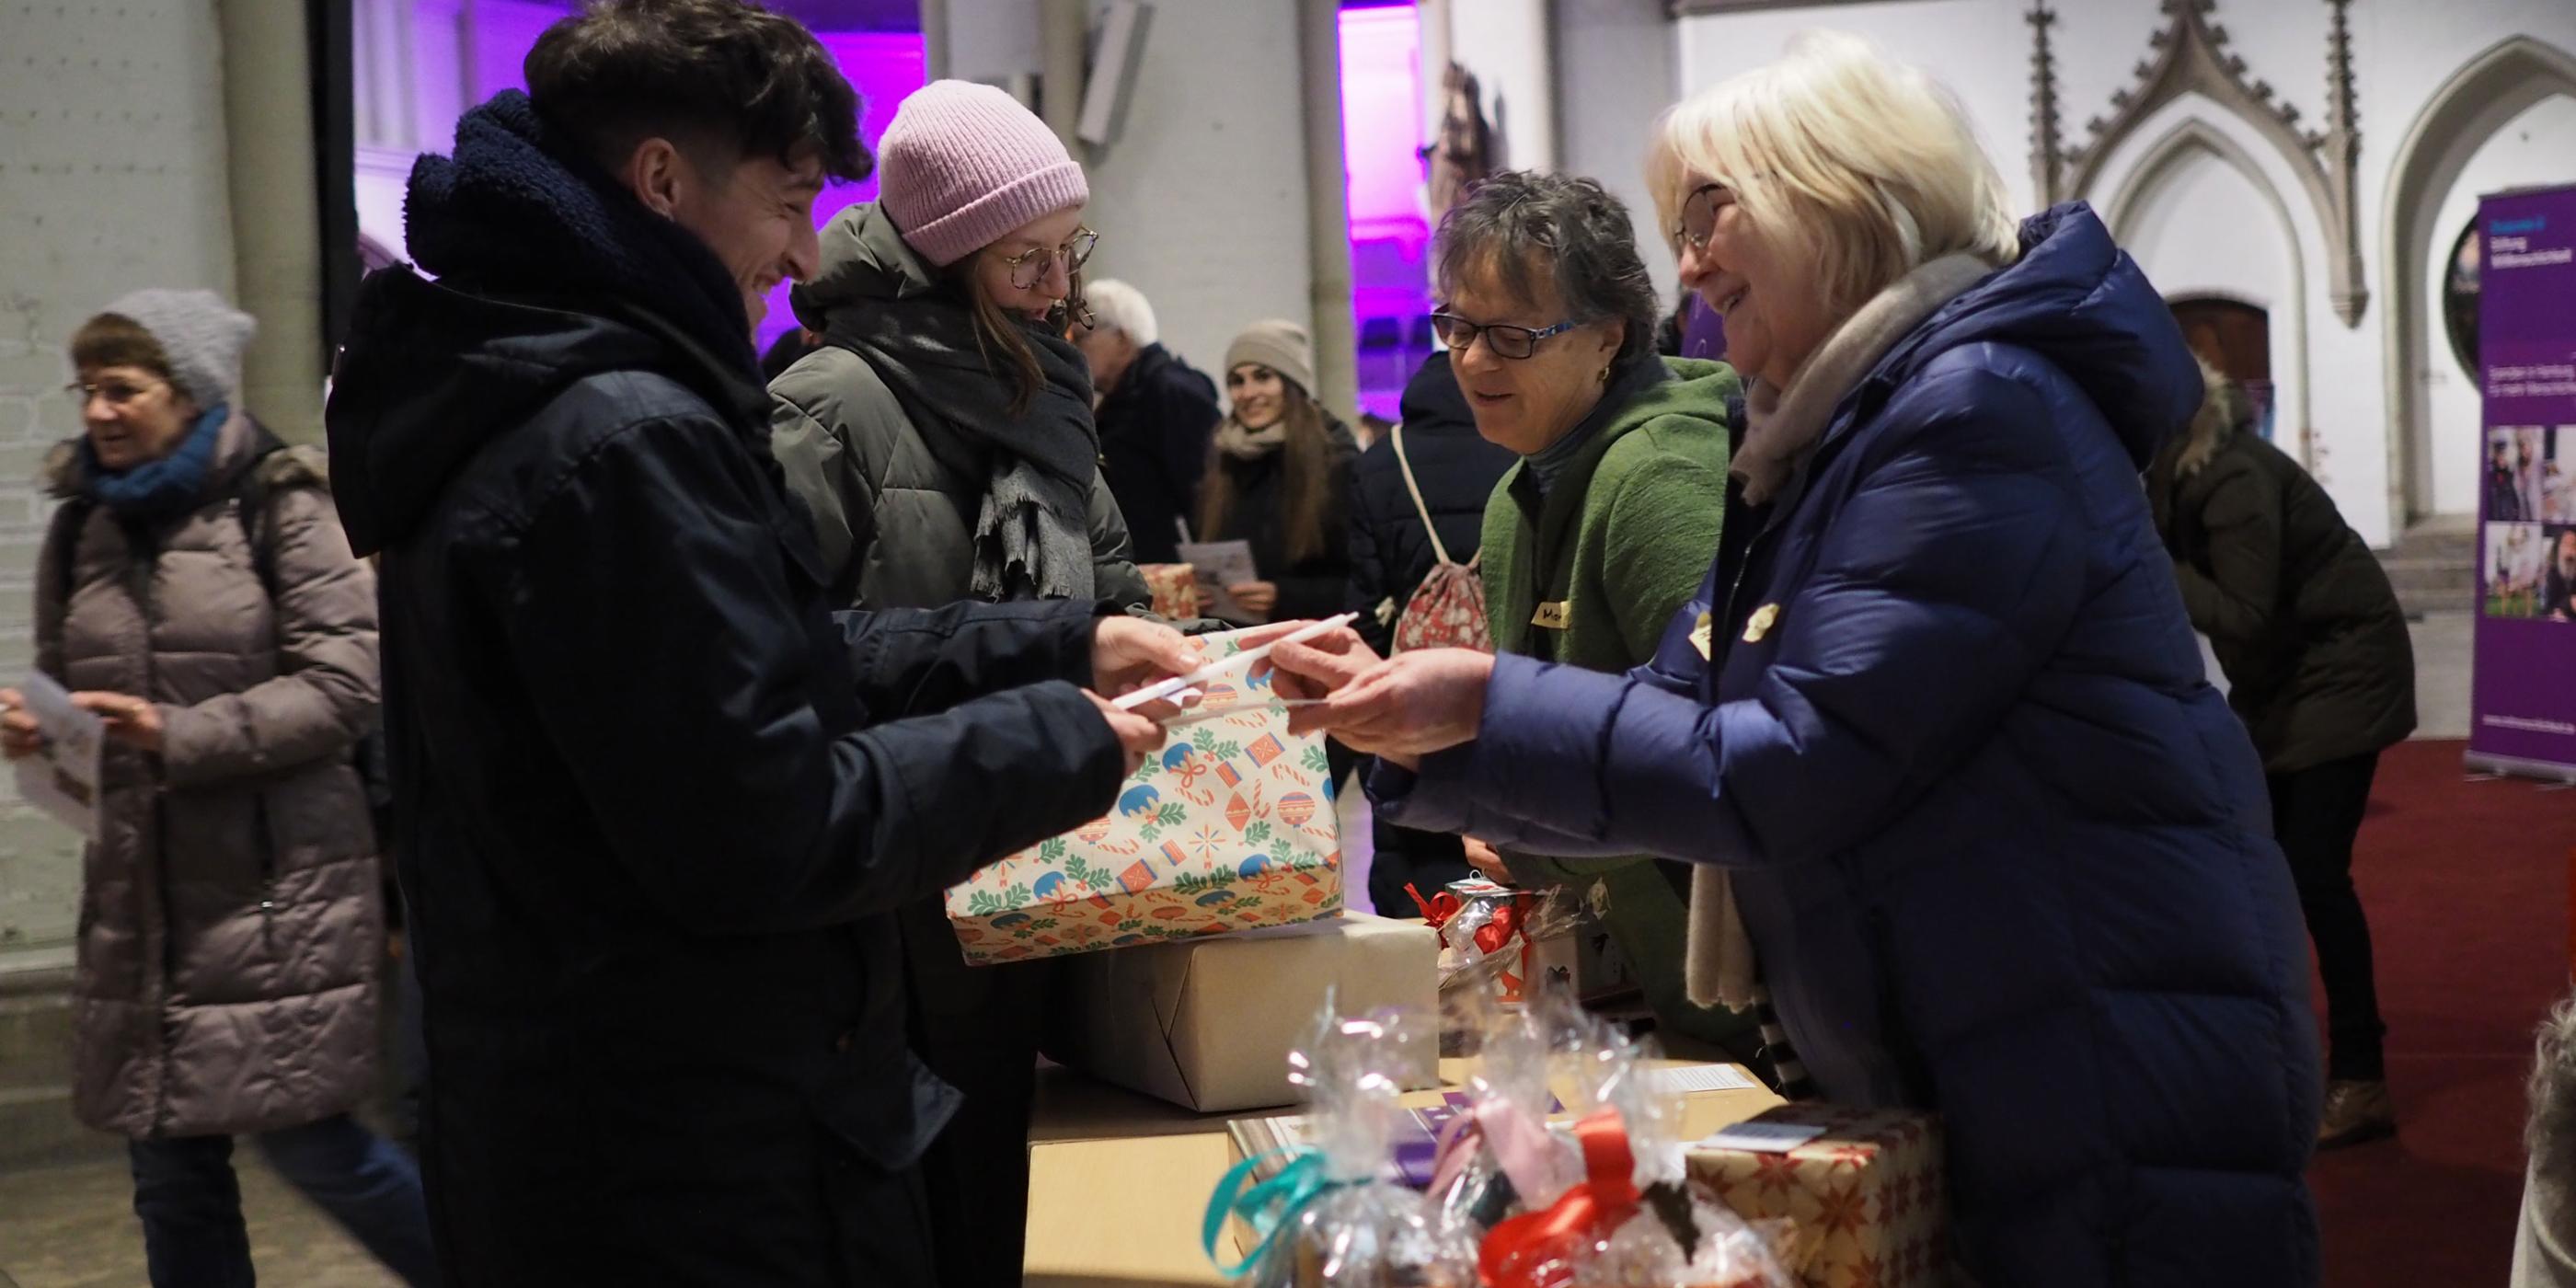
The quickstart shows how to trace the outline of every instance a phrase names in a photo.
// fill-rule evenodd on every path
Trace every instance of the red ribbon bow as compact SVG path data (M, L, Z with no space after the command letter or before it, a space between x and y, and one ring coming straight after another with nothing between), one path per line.
M1480 950L1489 955L1498 951L1517 934L1527 913L1536 903L1536 896L1527 892L1516 892L1496 909L1494 917L1475 932L1474 940ZM1427 900L1412 883L1407 883L1405 890L1414 901L1426 921L1435 929L1439 929L1465 909L1465 902L1455 893L1444 889Z
M1545 1210L1513 1217L1495 1226L1484 1239L1480 1253L1480 1273L1486 1288L1558 1288L1572 1280L1576 1252L1602 1241L1638 1212L1642 1196L1633 1179L1634 1159L1618 1110L1604 1107L1584 1117L1574 1128L1585 1162L1587 1176Z

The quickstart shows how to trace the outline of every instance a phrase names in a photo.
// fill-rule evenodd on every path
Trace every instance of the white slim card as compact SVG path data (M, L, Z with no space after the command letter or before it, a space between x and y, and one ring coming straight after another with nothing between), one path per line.
M1755 1121L1736 1124L1718 1131L1701 1142L1706 1147L1756 1152L1786 1152L1824 1134L1825 1127L1813 1125Z

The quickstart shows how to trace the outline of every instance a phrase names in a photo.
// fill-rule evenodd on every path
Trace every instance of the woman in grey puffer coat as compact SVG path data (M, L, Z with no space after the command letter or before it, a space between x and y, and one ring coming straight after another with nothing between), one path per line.
M378 659L373 575L351 553L334 513L318 451L283 448L237 405L239 354L254 324L207 292L138 291L83 326L71 344L85 433L48 456L45 479L62 502L42 547L36 589L37 668L107 723L97 838L86 850L75 991L75 1110L86 1124L127 1136L153 1283L250 1284L253 1273L230 1156L233 1134L251 1134L275 1167L411 1283L435 1282L420 1183L411 1160L348 1115L372 1088L381 928L379 873L353 746L377 717ZM42 735L18 691L0 689L0 746L13 760L41 749Z

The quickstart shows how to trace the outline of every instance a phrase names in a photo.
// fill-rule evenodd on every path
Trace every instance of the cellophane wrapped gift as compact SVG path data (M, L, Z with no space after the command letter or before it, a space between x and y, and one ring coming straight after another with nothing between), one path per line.
M1202 601L1197 589L1195 568L1187 563L1139 565L1139 569L1151 593L1151 611L1159 616L1177 621L1184 621L1201 616Z
M1688 1150L1689 1173L1746 1218L1788 1218L1800 1234L1800 1281L1808 1288L1927 1288L1949 1282L1940 1129L1932 1116L1901 1110L1865 1110L1802 1102L1776 1107L1748 1121L1771 1132L1817 1130L1811 1138L1783 1149L1749 1149L1699 1143Z
M1322 735L1293 736L1267 677L1238 674L1210 683L1191 719L1173 724L1166 746L1123 783L1111 814L989 866L946 892L946 909L968 962L987 963L1059 955L1308 921L1340 911L1342 899L1339 833ZM1195 637L1210 662L1237 653L1241 631Z
M1313 1035L1289 1056L1290 1080L1306 1094L1314 1115L1301 1139L1241 1160L1218 1185L1205 1214L1202 1242L1221 1272L1265 1288L1477 1288L1474 1232L1445 1222L1419 1192L1400 1183L1393 1148L1405 1072L1437 1046L1436 1019L1392 1009L1339 1019L1329 998ZM1239 1259L1229 1258L1222 1238L1230 1223L1242 1228L1245 1250Z
M1644 1053L1621 1033L1561 997L1541 998L1540 1026L1560 1032L1547 1042L1572 1061L1559 1066L1569 1075L1577 1160L1571 1172L1560 1166L1546 1185L1520 1197L1521 1214L1505 1218L1486 1232L1478 1258L1485 1288L1794 1288L1774 1246L1787 1234L1786 1223L1748 1221L1688 1177L1679 1135L1682 1105L1669 1080L1649 1069ZM1553 1181L1578 1177L1560 1193L1550 1193Z

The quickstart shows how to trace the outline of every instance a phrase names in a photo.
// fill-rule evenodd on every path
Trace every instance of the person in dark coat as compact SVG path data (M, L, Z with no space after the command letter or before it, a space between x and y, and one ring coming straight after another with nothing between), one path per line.
M843 208L819 234L817 270L791 291L791 304L826 343L772 383L772 447L791 491L804 501L836 582L855 585L854 607L926 609L969 599L1003 603L1065 598L1143 612L1152 601L1103 470L1086 364L1057 328L1081 303L1080 267L1095 238L1080 222L1088 184L1062 143L1035 114L993 86L940 80L908 96L878 141L880 200ZM1049 1021L1061 1014L1062 960L1049 957L987 965L967 964L939 891L899 910L913 1050L965 1100L921 1164L942 1288L1010 1288L1023 1278L1030 1134L1038 1060Z
M1739 473L1753 538L1672 620L1655 661L1625 677L1459 650L1416 651L1374 663L1354 636L1275 653L1288 694L1332 696L1292 717L1382 757L1370 789L1398 824L1461 830L1512 851L1652 853L1726 868L1734 907L1693 896L1691 983L1702 994L1704 931L1740 915L1789 1038L1827 1100L1939 1114L1958 1269L1986 1288L2299 1288L2319 1280L2317 1228L2305 1177L2322 1087L2295 893L2270 831L2259 756L2203 667L2137 475L2200 403L2199 371L2163 300L2087 206L2061 205L2015 228L1995 169L1947 92L1853 37L1803 36L1785 59L1690 99L1664 118L1649 175L1688 283L1725 312L1730 360L1752 380Z
M1254 580L1225 588L1238 611L1213 613L1243 625L1327 616L1339 611L1348 587L1348 479L1359 446L1347 426L1314 399L1314 354L1307 330L1292 321L1255 322L1230 344L1225 368L1231 411L1215 434L1212 462L1202 485L1196 536L1202 541L1248 540L1256 568Z
M809 205L825 178L867 174L853 91L803 27L732 0L613 0L548 29L527 60L529 93L505 92L461 118L454 157L424 157L407 193L410 246L436 282L396 267L365 282L328 409L334 489L354 548L381 554L387 713L399 861L423 991L430 1075L422 1151L433 1232L448 1281L467 1284L922 1285L933 1282L917 1162L958 1101L907 1049L896 909L1106 809L1122 776L1161 735L1096 695L1189 663L1177 633L1080 602L834 615L813 536L768 453L769 407L749 333L762 294L815 265ZM636 85L663 115L636 119Z
M1095 321L1088 330L1077 328L1076 341L1089 364L1099 401L1096 411L1104 473L1128 529L1137 563L1177 563L1182 527L1193 515L1215 428L1224 417L1213 380L1161 345L1156 317L1144 295L1126 282L1109 279L1086 285L1085 295Z
M1349 538L1350 573L1345 608L1360 615L1354 627L1376 652L1389 652L1394 623L1435 563L1432 532L1455 563L1473 563L1480 549L1485 505L1497 482L1519 459L1513 451L1480 437L1445 350L1429 356L1408 381L1399 403L1405 450L1423 504L1417 508L1390 440L1374 443L1358 457L1352 472ZM1370 902L1382 916L1409 918L1419 915L1404 887L1409 881L1426 893L1468 875L1470 865L1458 836L1399 828L1373 819L1374 853L1369 882Z
M2289 863L2315 949L2328 1004L2327 1088L2318 1144L2328 1148L2384 1137L2396 1129L2382 1058L2384 1026L2378 1010L2369 929L2351 877L2353 842L2362 823L2379 752L2409 736L2416 724L2413 653L2404 614L2382 566L2312 476L2252 429L2253 414L2241 391L2204 363L2209 393L2188 429L2160 450L2147 474L2147 491L2191 624L2208 638L2230 685L2229 702L2246 723L2265 767L2275 835Z
M2548 620L2563 622L2576 622L2576 527L2559 528L2550 542L2542 580L2542 596L2538 609L2540 616Z

